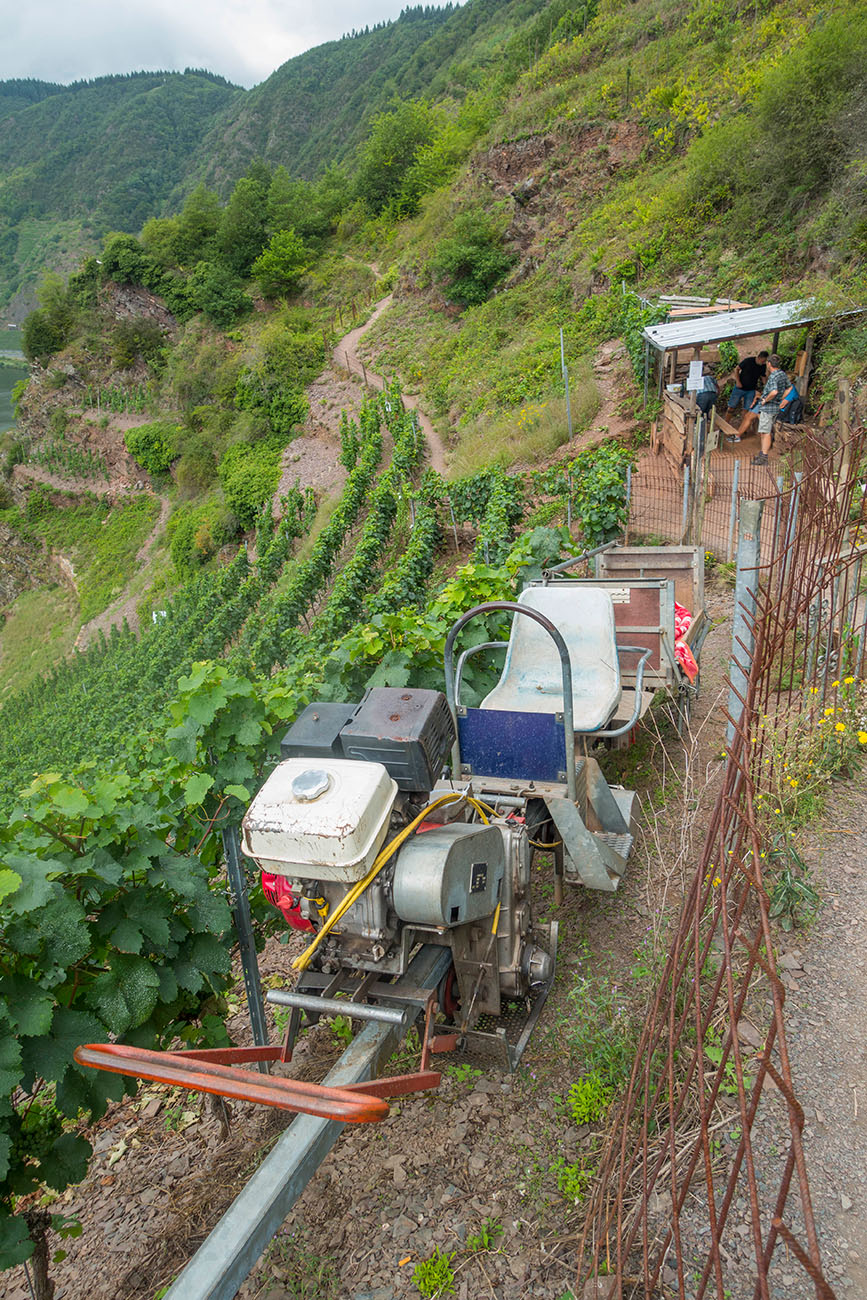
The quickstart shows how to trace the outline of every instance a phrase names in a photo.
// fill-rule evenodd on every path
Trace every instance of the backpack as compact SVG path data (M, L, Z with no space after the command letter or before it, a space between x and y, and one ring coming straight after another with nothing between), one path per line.
M780 412L777 418L780 423L800 424L803 418L804 410L804 404L802 398L796 397L784 410Z

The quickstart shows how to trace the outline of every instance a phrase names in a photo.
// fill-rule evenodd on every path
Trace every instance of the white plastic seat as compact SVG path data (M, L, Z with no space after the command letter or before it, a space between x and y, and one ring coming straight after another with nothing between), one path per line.
M589 587L564 586L528 587L517 602L544 614L558 628L568 647L572 675L574 728L576 732L598 730L612 718L622 698L612 599L607 590ZM563 711L562 669L558 650L548 632L535 620L515 614L501 680L481 703L483 709L546 713Z

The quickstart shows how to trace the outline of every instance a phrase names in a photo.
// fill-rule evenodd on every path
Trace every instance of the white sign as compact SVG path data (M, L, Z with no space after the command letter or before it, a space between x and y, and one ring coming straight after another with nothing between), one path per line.
M689 373L687 381L687 391L701 391L703 384L703 362L700 360L691 360L689 366Z

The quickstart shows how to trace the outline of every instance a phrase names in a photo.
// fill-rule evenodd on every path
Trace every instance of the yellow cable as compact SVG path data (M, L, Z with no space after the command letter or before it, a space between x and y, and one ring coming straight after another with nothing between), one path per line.
M501 904L498 902L493 919L492 930L492 934L496 936L501 908Z
M442 795L428 805L380 851L367 875L360 881L356 883L330 915L306 950L292 962L292 968L300 970L306 969L317 947L342 917L368 887L391 858L431 811L442 805L466 797L461 792L457 791ZM474 800L468 801L475 804Z
M485 825L489 825L490 821L488 816L486 816L486 810L493 815L496 815L492 809L487 805L471 797L467 797L467 802L476 809L482 821Z

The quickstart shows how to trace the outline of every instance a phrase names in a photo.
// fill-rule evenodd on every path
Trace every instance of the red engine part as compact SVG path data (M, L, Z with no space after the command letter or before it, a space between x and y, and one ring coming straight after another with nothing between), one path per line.
M315 928L310 920L301 915L300 904L296 899L283 876L262 870L261 875L262 887L265 898L280 911L291 928L303 932L312 932Z

